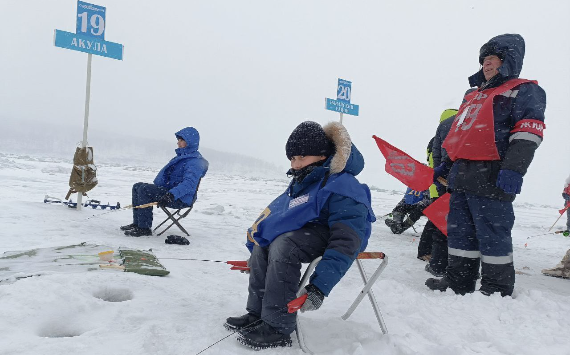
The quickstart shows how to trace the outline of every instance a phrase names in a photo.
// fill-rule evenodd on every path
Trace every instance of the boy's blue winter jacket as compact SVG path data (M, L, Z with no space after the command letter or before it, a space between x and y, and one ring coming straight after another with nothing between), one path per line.
M293 200L306 195L312 200L311 192L315 191L316 185L322 185L328 175L327 182L321 190L330 190L317 196L328 196L326 201L318 204L321 208L316 218L308 221L306 215L296 216L294 221L271 221L271 228L282 228L282 232L301 228L304 224L315 223L329 227L329 234L328 245L321 261L317 266L311 278L310 282L319 288L326 296L340 280L352 264L359 252L364 251L371 233L371 224L375 219L370 203L370 191L366 185L358 183L354 176L360 173L364 167L364 160L362 155L351 142L347 134L338 134L337 140L333 139L336 146L336 154L332 156L321 166L316 167L300 182L293 180L285 193L276 199L273 203L277 202L281 199ZM345 128L335 122L324 127L325 132L336 131L339 127ZM257 231L261 231L266 218L256 225ZM251 238L246 245L252 250L254 244ZM278 236L268 236L269 243ZM266 230L266 234L275 234L273 230ZM340 183L342 186L333 186ZM286 212L282 215L288 216Z
M180 200L190 206L193 202L194 198L200 179L205 176L209 166L208 162L198 151L200 137L198 131L192 127L187 127L175 133L176 137L180 137L184 139L187 145L185 148L177 148L175 151L177 155L165 166L160 171L154 180L154 184L167 188L176 200Z

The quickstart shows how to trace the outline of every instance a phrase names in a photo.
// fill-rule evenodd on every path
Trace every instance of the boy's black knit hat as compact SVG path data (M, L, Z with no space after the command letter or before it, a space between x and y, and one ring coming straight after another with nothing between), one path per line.
M334 153L334 147L332 142L327 137L321 125L312 121L305 121L297 126L290 135L286 144L286 155L289 160L294 156L329 156Z

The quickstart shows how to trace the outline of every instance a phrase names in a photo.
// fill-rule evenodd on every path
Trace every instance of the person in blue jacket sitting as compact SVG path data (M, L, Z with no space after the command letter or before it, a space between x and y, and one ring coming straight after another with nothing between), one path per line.
M297 126L286 143L286 154L291 163L291 168L288 173L292 180L285 192L275 199L261 214L247 233L247 246L251 253L248 263L250 270L246 315L228 318L225 324L226 329L239 331L238 341L251 348L258 349L292 345L290 335L296 328L296 313L287 313L287 303L305 293L308 297L300 311L316 310L348 270L359 253L365 249L371 232L371 224L375 219L371 206L370 192L367 186L359 183L355 176L362 171L364 164L363 156L352 143L349 134L341 124L336 122L327 124L324 128L316 122L306 121ZM301 264L310 262L319 256L323 257L311 277L308 285L297 294L301 273Z
M182 208L191 206L197 198L196 192L201 178L205 176L208 169L208 162L198 151L200 137L198 131L192 127L186 127L175 134L178 141L178 147L175 151L177 157L172 158L167 165L162 168L152 184L139 182L133 185L132 192L132 206L138 206L158 201L158 206L174 208ZM136 237L153 235L151 229L153 218L152 206L147 208L133 208L133 223L120 227L121 230L125 231L125 235Z

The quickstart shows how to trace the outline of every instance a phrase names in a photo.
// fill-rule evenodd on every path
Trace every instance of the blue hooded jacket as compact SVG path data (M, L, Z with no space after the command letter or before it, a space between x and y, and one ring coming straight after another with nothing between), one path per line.
M193 203L195 195L200 179L205 176L208 169L209 163L198 151L200 138L197 130L192 127L187 127L175 133L176 137L181 137L188 145L184 148L177 148L175 151L177 156L170 160L168 164L162 168L154 180L154 184L169 189L169 192L174 196L175 200L180 200L189 206Z
M526 132L511 132L520 120L534 120L544 122L545 118L546 96L544 90L538 85L530 82L521 84L510 91L496 96L493 101L493 107L495 142L501 161L479 161L460 159L454 162L448 177L449 189L457 191L467 191L475 195L497 199L504 201L514 201L515 195L506 193L495 184L500 170L511 170L525 175L536 150L542 141L542 137ZM486 81L482 68L475 74L468 78L470 85L478 87L479 91L497 87L510 80L518 78L522 69L525 50L525 43L523 37L517 34L503 34L493 38L481 47L479 59L480 64L483 58L489 55L496 55L502 60L502 64L498 69L498 74ZM466 94L470 92L474 89L469 89Z

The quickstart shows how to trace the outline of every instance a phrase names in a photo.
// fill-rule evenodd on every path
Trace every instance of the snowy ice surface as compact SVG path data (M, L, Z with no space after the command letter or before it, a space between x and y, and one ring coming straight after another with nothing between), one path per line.
M0 355L27 354L196 354L231 333L222 327L226 317L244 314L247 294L247 276L229 269L228 265L220 263L174 260L165 258L193 258L219 260L245 260L249 253L244 246L246 230L269 202L285 189L287 180L244 177L210 173L203 179L195 208L183 222L191 234L189 246L164 244L164 236L132 238L123 235L117 227L130 223L130 211L73 210L61 205L43 204L44 194L62 197L66 194L71 164L54 159L0 154L0 202L0 253L75 244L83 242L107 246L151 249L171 274L165 277L153 277L110 270L49 273L0 284ZM415 258L423 218L418 224L418 232L408 231L399 236L391 234L381 219L374 225L368 251L384 251L389 257L389 265L373 288L389 331L389 335L382 335L369 302L366 298L347 322L340 318L363 286L358 272L354 266L331 293L320 310L302 314L304 334L310 349L317 354L487 354L570 354L568 331L570 327L570 280L542 276L539 270L556 265L570 245L570 238L545 233L557 216L557 207L515 203L517 221L513 232L515 264L518 271L515 293L512 298L486 297L478 293L465 296L430 291L423 284L430 275L423 270L425 264ZM99 184L89 195L103 203L129 205L131 184L140 181L151 182L157 172L142 166L98 165ZM400 194L375 188L372 192L373 204L377 217L388 213L400 198ZM253 354L231 335L201 354ZM270 354L303 354L295 339L292 348L267 350ZM366 259L365 266L370 274L378 264ZM155 209L155 223L165 217ZM182 234L174 226L171 234ZM563 226L563 217L556 228Z

